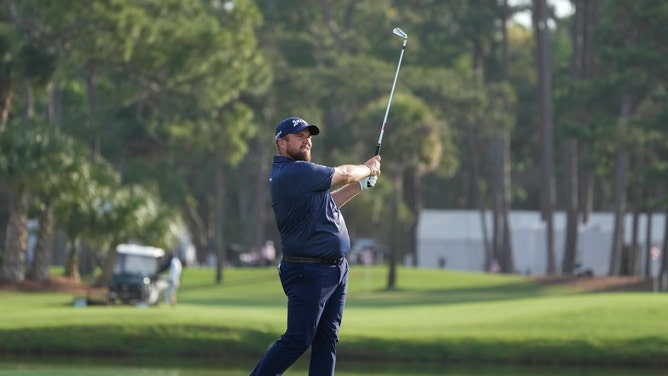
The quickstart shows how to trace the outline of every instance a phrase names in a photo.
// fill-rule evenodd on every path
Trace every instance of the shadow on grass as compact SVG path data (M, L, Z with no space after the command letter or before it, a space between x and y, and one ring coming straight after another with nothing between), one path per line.
M234 297L206 298L185 298L180 302L195 305L206 306L229 307L243 307L254 308L273 307L271 308L280 307L285 307L288 299L284 297L281 299L274 299L254 298L251 294L248 298Z
M360 307L383 307L417 305L440 305L492 301L515 300L547 295L551 294L550 289L538 284L516 283L481 287L456 288L442 289L414 289L396 289L390 290L386 289L363 293L349 294L348 304Z
M471 339L467 338L438 341L394 341L372 338L356 338L340 344L339 351L340 356L358 361L381 361L385 359L392 359L399 362L414 361L445 364L460 363L479 364L558 365L647 367L663 367L668 365L668 339L657 336L630 340L622 340L606 343L594 343L579 339L556 341L550 341L531 339L508 341L489 339Z
M491 301L513 300L539 296L548 295L551 288L532 283L523 282L481 287L438 289L413 289L375 290L367 292L349 291L347 305L361 307L388 307L418 305L436 305ZM281 290L271 297L254 295L253 286L249 284L246 296L226 296L225 291L220 291L217 297L210 295L203 297L185 297L179 301L190 304L216 306L242 306L255 307L284 306L287 301ZM278 281L274 282L279 285Z
M0 329L0 354L41 355L63 355L120 357L151 356L167 357L171 356L191 358L219 358L260 357L266 346L276 339L274 334L251 330L240 330L217 326L189 325L158 325L152 326L98 325L93 327L83 326L70 326L39 328Z
M398 363L415 362L442 364L464 363L477 364L590 365L650 367L668 366L668 339L658 336L634 339L621 339L604 343L594 343L580 339L546 341L533 339L519 339L513 340L456 338L440 340L429 340L418 338L408 341L399 341L392 339L346 336L338 345L339 358L353 361L380 362L391 360ZM241 330L215 326L191 325L127 327L118 325L89 327L77 326L0 330L0 354L71 356L100 356L121 358L146 357L197 359L250 359L257 360L278 337L276 333L245 329Z
M347 306L366 307L395 307L415 305L437 305L512 300L560 294L577 294L576 290L543 285L539 283L523 281L487 286L434 289L421 288L378 289L365 292L348 290ZM188 286L193 292L195 287L202 293L208 291L217 291L217 296L210 294L201 297L187 296L180 301L190 304L214 306L233 306L268 307L285 306L286 299L281 290L279 281L273 280L277 287L275 294L270 296L265 294L257 295L253 289L253 284L242 284L246 289L247 293L242 296L238 294L227 294L217 286ZM256 281L256 285L265 285L266 281Z

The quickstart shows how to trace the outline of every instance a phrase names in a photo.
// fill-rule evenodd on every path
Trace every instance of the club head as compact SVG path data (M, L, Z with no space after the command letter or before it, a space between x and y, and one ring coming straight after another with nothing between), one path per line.
M407 35L399 28L394 28L393 33L398 36L404 39L407 39Z

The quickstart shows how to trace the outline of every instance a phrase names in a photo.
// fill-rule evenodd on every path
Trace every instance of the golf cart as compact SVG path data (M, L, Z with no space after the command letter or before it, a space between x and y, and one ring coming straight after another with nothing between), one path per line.
M168 284L164 276L158 272L165 256L165 251L159 248L132 244L122 244L117 246L117 255L112 277L108 287L108 299L111 304L119 301L124 304L141 304L156 305L160 303Z

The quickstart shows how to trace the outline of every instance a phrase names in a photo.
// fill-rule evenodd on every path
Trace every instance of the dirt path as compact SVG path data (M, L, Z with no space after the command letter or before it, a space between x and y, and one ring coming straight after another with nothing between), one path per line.
M67 277L59 275L51 275L47 281L43 282L28 280L16 284L0 283L0 289L4 290L30 292L49 291L54 291L72 294L74 296L86 298L90 300L101 301L106 301L107 289L103 288L92 287L81 281L77 281Z
M599 292L626 291L650 291L652 288L652 281L636 277L619 276L611 277L587 277L565 276L534 276L529 278L539 283L549 285L561 285L571 287L583 291Z

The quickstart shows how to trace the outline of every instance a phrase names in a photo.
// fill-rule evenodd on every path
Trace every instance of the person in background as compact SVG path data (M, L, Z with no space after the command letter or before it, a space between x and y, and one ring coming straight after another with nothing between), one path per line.
M167 278L168 286L165 292L165 302L171 306L175 306L177 301L176 296L178 289L180 285L180 278L182 270L182 264L180 260L176 255L172 255L171 257L168 277Z
M261 249L261 254L263 266L267 266L274 265L276 257L276 251L272 240L267 240Z
M268 350L252 372L252 376L279 376L287 369L310 347L311 351L309 375L316 376L333 375L336 361L336 347L347 294L348 264L345 257L351 248L349 235L340 208L363 190L373 187L380 172L380 156L373 157L363 164L328 167L311 162L312 137L320 133L319 128L297 117L290 117L280 122L276 127L274 139L277 145L278 155L274 156L270 177L271 203L280 235L282 257L278 266L281 284L288 299L287 308L287 330ZM341 187L330 191L333 186Z

